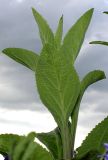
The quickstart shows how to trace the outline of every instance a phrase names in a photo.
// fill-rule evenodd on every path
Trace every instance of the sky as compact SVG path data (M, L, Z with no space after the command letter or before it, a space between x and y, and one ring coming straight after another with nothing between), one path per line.
M68 30L84 12L91 8L94 8L94 13L83 44L75 65L77 71L81 79L90 71L97 69L104 70L107 78L108 74L108 46L90 45L89 42L95 40L103 40L108 41L108 15L101 13L108 10L108 0L53 0L0 0L0 64L0 133L9 133L26 134L32 131L40 132L44 132L50 131L56 127L56 124L53 118L49 112L42 103L40 99L36 88L35 77L32 71L19 64L2 54L2 49L9 47L17 47L32 50L39 54L42 47L38 31L38 28L34 20L31 9L33 7L43 15L48 22L54 33L55 31L60 17L63 13L64 19L64 35ZM77 130L76 141L76 148L80 145L82 141L91 129L98 123L108 115L108 79L106 79L96 83L89 87L85 93L82 101L80 110Z

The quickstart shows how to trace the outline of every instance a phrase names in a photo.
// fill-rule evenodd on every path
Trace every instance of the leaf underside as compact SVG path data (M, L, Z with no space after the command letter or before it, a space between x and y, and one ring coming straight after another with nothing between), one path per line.
M38 60L36 76L36 79L38 91L40 95L41 100L50 111L54 117L57 123L61 126L63 121L67 119L67 122L69 117L69 116L74 108L74 105L78 96L80 87L80 84L78 76L74 68L71 64L67 64L62 54L52 46L51 47L48 43L44 48L40 56L40 59Z

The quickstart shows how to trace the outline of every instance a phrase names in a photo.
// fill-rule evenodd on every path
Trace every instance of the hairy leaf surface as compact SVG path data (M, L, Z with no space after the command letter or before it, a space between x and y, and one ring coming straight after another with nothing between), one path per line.
M36 67L39 56L35 53L31 51L25 49L17 48L7 48L2 51L2 52L17 62L21 64L34 71L36 70Z
M75 103L79 93L80 88L80 84L78 76L74 68L70 63L66 63L65 59L64 58L61 53L58 53L58 49L57 51L54 47L47 44L44 48L39 59L37 66L36 78L38 91L39 91L40 97L42 101L45 105L50 111L54 117L56 121L59 125L60 127L66 120L68 123L68 119L70 115L74 108Z
M51 43L51 45L54 41L54 36L52 31L44 18L33 8L32 7L32 11L35 19L38 25L39 30L40 34L40 39L41 37L42 43L43 45L47 43Z
M108 143L108 117L106 118L100 123L91 131L83 142L81 146L82 147L80 147L77 149L78 153L77 158L78 156L78 160L79 159L89 152L91 150L96 150L100 152L100 154L103 153L104 149L103 145L104 143Z
M63 51L67 59L67 61L70 61L71 59L72 64L73 64L76 58L77 57L81 47L84 40L85 34L89 25L93 12L93 9L91 9L88 11L82 16L81 17L72 27L68 32L65 37L63 42L62 51L62 53Z

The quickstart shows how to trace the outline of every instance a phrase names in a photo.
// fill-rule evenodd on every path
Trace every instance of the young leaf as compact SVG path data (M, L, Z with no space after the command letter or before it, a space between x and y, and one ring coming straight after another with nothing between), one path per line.
M96 44L107 45L108 47L108 42L102 41L93 41L89 43L92 44Z
M53 131L46 133L37 133L36 136L45 146L46 144L46 146L52 154L54 158L60 160L58 159L62 159L62 153L63 155L62 150L62 144L61 137L60 133L59 128L54 129Z
M36 67L39 56L35 53L31 51L25 49L17 48L7 48L2 51L2 52L17 62L21 64L34 71L36 70Z
M54 48L51 46L47 44L48 45L45 45L40 57L38 61L36 73L36 77L37 87L42 101L45 105L50 111L54 117L60 128L62 124L63 126L64 121L68 123L68 119L70 115L74 108L75 103L79 93L80 85L79 79L77 74L73 66L69 63L67 64L64 58L63 56L62 58L62 53L58 53L58 51Z
M57 44L58 48L61 44L63 31L63 14L61 18L60 18L57 30L55 34L55 40Z
M1 134L0 137L0 154L5 155L7 155L9 152L10 150L10 148L12 145L14 141L16 144L25 136L21 136L13 134Z
M32 7L32 11L35 19L38 25L39 30L40 34L40 39L41 37L42 43L43 45L47 43L49 43L53 44L54 40L54 36L52 31L44 18L33 8Z
M108 117L106 118L100 123L91 131L83 142L81 146L77 149L78 153L77 158L79 159L89 152L89 151L94 150L96 150L100 152L100 154L103 153L104 150L103 145L103 144L108 142Z
M73 64L76 58L77 57L80 50L82 44L84 40L85 34L89 25L93 12L93 9L91 9L85 13L72 27L68 32L65 37L63 41L62 49L62 53L63 51L65 55L69 62L71 59L72 64Z

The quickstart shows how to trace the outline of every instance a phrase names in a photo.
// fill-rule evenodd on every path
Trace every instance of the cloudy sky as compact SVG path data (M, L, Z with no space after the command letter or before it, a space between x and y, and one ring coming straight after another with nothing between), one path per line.
M94 8L94 14L90 25L83 45L78 58L75 65L81 79L84 75L90 71L95 69L99 69L104 70L107 77L108 73L108 47L104 46L96 45L90 45L89 42L93 40L108 40L108 15L101 13L108 10L108 0L53 0L0 0L0 51L8 47L17 47L24 48L35 51L37 53L39 53L41 49L41 42L39 37L38 30L37 26L32 15L31 8L32 7L36 8L47 20L54 32L56 29L59 18L63 13L64 17L64 35L74 22L86 11L91 8ZM36 89L35 80L33 72L2 54L0 54L0 133L11 133L26 134L31 131L35 130L38 132L45 131L49 131L53 129L56 125L53 118L47 110L42 104L40 100ZM80 112L78 126L76 142L76 146L80 145L81 142L89 131L101 120L108 115L108 78L95 84L90 87L86 92L83 99Z

